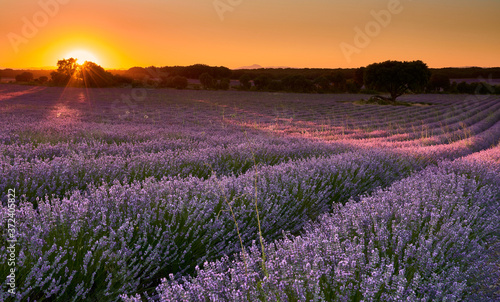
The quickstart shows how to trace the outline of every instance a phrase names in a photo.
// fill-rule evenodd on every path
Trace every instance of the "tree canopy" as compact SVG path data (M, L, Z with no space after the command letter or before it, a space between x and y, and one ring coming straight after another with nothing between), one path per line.
M82 80L85 87L106 87L113 86L115 81L113 75L109 72L105 71L102 67L92 62L86 62L79 67L79 72L77 73L77 77Z
M23 72L22 74L15 76L16 82L31 82L34 78L33 74L30 72Z
M72 58L68 59L59 60L57 64L58 68L57 71L52 72L51 75L52 82L56 85L67 85L73 76L77 69L78 68L77 59Z
M365 80L365 84L368 88L390 93L390 98L379 96L376 97L395 102L396 98L402 95L408 91L419 92L423 90L427 84L431 75L430 71L426 64L419 60L417 61L408 62L394 61L387 61L380 63L375 63L366 67L364 79Z

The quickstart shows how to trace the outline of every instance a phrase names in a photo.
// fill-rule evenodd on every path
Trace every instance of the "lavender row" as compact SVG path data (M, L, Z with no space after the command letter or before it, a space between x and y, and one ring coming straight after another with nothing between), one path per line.
M500 144L497 144L497 146L478 152L472 154L463 158L464 161L480 162L487 163L491 166L490 168L497 171L499 174L500 172Z
M283 139L261 139L251 143L243 143L238 145L220 146L188 151L181 148L152 153L132 153L127 156L94 156L82 153L64 157L57 157L51 160L33 159L29 161L18 158L12 165L10 161L0 163L1 176L0 191L6 197L6 190L13 188L25 195L28 200L36 204L37 198L43 199L45 195L61 196L76 189L84 191L92 184L110 183L117 180L124 184L150 177L160 179L165 176L177 176L184 177L189 175L206 178L212 174L212 170L220 175L241 174L248 170L256 163L262 165L273 165L293 159L329 154L337 154L357 149L384 146L392 149L398 147L398 143L362 142L355 144L349 141L328 144L309 142L304 144L303 140ZM492 126L490 120L484 120L470 130L476 135L448 145L440 145L425 147L406 147L401 149L418 156L432 157L436 162L442 157L452 159L485 149L498 142L500 135L500 123L498 122ZM478 134L482 129L488 129ZM174 141L170 146L178 143Z
M471 117L488 111L490 107L498 105L498 101L492 100L485 102L462 102L456 105L439 106L439 105L426 107L417 109L418 111L407 109L407 111L400 110L401 114L391 117L388 121L387 116L384 120L379 119L377 122L371 121L365 125L368 127L380 127L383 129L387 129L387 123L396 123L401 124L404 128L409 129L424 124L430 128L438 128L443 125L450 125L471 118ZM389 114L397 114L398 111L393 109L387 112ZM409 116L411 112L411 118Z
M381 117L375 120L363 121L364 126L357 122L353 122L348 120L344 122L344 117L331 117L335 121L320 119L315 122L308 122L295 120L280 124L264 124L261 128L268 129L274 132L282 132L298 136L305 136L315 138L320 138L326 140L375 138L372 141L397 140L406 140L424 135L428 138L436 134L443 133L449 134L456 130L458 135L465 131L461 129L482 119L490 119L499 118L496 116L490 117L492 109L498 116L498 101L491 101L490 104L483 104L481 108L472 107L469 112L462 113L466 121L460 122L460 113L458 117L453 111L449 111L450 117L446 119L444 115L436 120L440 123L424 122L418 119L418 123L410 126L396 122L393 117ZM445 135L444 140L453 140L458 138ZM378 125L384 125L382 131Z
M406 129L404 131L409 135L404 139L413 139L421 137L423 131L427 137L437 141L447 141L461 135L464 131L478 123L480 123L486 120L494 123L500 119L500 102L495 104L487 106L477 113L473 109L471 112L467 112L467 117L455 116L451 119L442 120L432 123L423 122L419 125L405 125ZM384 139L392 139L388 137Z
M154 130L158 137L153 139L147 137L139 138L132 137L127 140L121 137L122 133L111 132L106 134L107 139L89 139L66 141L60 141L56 143L24 143L18 142L14 144L0 144L0 162L10 164L40 160L50 160L60 157L69 157L77 155L82 155L89 158L97 158L103 156L113 156L128 157L140 154L177 150L186 152L216 147L223 148L233 145L244 145L255 144L259 146L266 145L311 145L311 148L317 148L320 144L296 138L282 137L266 137L262 135L248 134L237 131L213 131L212 133L196 132L192 129L185 129L181 133L169 128L163 128ZM122 125L120 132L126 132L131 128ZM91 133L95 131L90 127L84 131Z
M420 121L412 123L404 123L404 127L399 125L396 132L388 130L387 122L383 122L385 131L375 132L361 132L348 135L349 138L355 138L360 139L367 138L371 140L382 142L390 141L391 142L401 141L400 144L407 144L409 140L425 137L434 141L441 142L449 142L461 137L463 133L467 131L477 123L481 123L485 120L495 122L500 119L500 103L496 102L491 104L485 104L481 110L476 108L461 115L446 119L440 119L434 122L426 121Z
M265 264L258 246L250 247L243 260L242 254L235 260L225 257L215 262L205 263L203 269L197 268L197 276L177 279L172 275L157 288L159 295L155 300L168 301L497 301L499 259L493 257L499 246L500 215L498 205L500 194L500 177L498 173L485 173L489 169L478 163L444 163L439 168L433 167L392 185L388 190L378 192L369 197L363 197L360 202L352 201L321 217L318 222L307 225L302 236L291 236L265 245ZM139 295L128 298L124 297L126 301L141 301Z
M0 192L5 196L8 189L15 189L26 196L27 200L36 203L37 198L42 199L46 195L52 195L61 196L73 190L85 191L91 184L97 185L114 182L127 183L152 177L159 179L166 176L173 176L186 177L190 175L207 179L214 172L220 175L242 174L255 165L273 165L290 160L299 158L341 153L354 149L346 144L339 144L303 143L299 140L288 140L288 144L273 144L265 140L260 142L235 145L213 147L196 150L167 150L155 153L148 153L132 154L126 157L118 156L100 156L96 158L82 154L43 160L37 159L30 161L18 160L12 164L4 163L0 165Z
M192 177L184 178L166 178L160 181L150 180L123 185L118 183L93 189L86 195L76 192L67 198L40 201L36 210L31 203L23 202L16 211L18 238L18 298L31 301L46 299L61 301L91 300L95 299L116 300L119 294L140 292L155 284L164 276L172 273L178 275L192 272L195 266L241 250L237 232L227 201L232 205L243 243L246 247L257 238L255 207L257 201L264 237L268 240L278 239L283 231L298 232L306 222L331 209L333 204L346 202L349 198L390 184L396 179L406 176L422 163L387 152L369 151L316 158L263 167L240 176L212 177L206 180ZM0 260L0 274L4 275L7 266L4 258ZM2 207L1 220L5 223L7 216L7 207ZM6 245L1 245L0 253L6 253Z
M495 112L490 113L487 117L484 117L474 122L467 120L461 123L461 128L451 131L442 131L443 133L438 135L436 134L431 134L432 130L424 128L420 131L415 131L406 135L405 139L412 139L414 140L384 142L384 139L374 140L382 145L401 146L401 147L415 145L429 145L448 144L468 138L471 138L480 133L487 130L500 120L500 108Z
M461 140L449 144L439 145L434 145L423 147L406 147L396 149L405 152L406 152L429 159L434 158L438 163L440 159L454 159L472 154L472 153L482 151L498 144L500 140L500 121L497 121L496 123L486 130ZM475 125L479 128L485 128L479 124L480 125ZM483 121L487 125L490 121Z

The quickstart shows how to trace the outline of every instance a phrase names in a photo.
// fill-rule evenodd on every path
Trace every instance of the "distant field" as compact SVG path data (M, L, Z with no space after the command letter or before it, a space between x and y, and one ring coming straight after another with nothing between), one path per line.
M0 80L0 83L8 83L12 81L15 81L15 78L2 77Z
M310 94L154 89L89 89L0 85L0 188L2 204L0 219L5 227L14 216L17 235L16 254L17 300L84 301L121 301L137 301L147 293L155 301L375 301L442 301L486 301L498 298L499 253L500 147L500 97L483 95L408 95L400 98L413 106L360 105L354 102L371 97L358 94ZM6 255L10 230L2 228L0 252ZM1 257L0 276L9 276L8 257ZM9 278L3 281L0 300L6 298ZM259 226L264 242L259 243Z

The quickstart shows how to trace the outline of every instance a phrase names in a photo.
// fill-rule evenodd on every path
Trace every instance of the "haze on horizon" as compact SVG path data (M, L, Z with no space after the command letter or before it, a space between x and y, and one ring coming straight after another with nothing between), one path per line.
M500 0L438 0L360 0L356 1L340 0L335 1L313 0L306 1L292 0L206 0L202 1L186 0L142 0L104 0L20 0L0 2L1 29L0 68L22 68L55 66L57 61L72 53L86 53L105 68L128 68L134 66L158 66L189 65L200 63L236 68L249 65L321 68L353 68L387 60L422 60L432 68L469 66L492 67L500 66L500 41L498 37Z

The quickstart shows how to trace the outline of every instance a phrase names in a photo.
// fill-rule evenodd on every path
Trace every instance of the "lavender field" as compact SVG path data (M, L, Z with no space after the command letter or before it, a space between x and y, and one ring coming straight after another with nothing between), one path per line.
M384 106L359 103L371 96L358 94L292 94L256 92L110 88L92 89L0 85L0 187L2 232L0 250L1 301L498 301L500 297L500 97L481 95L408 95L400 98L409 106ZM13 231L15 235L15 251L10 250ZM15 279L15 295L9 292Z

